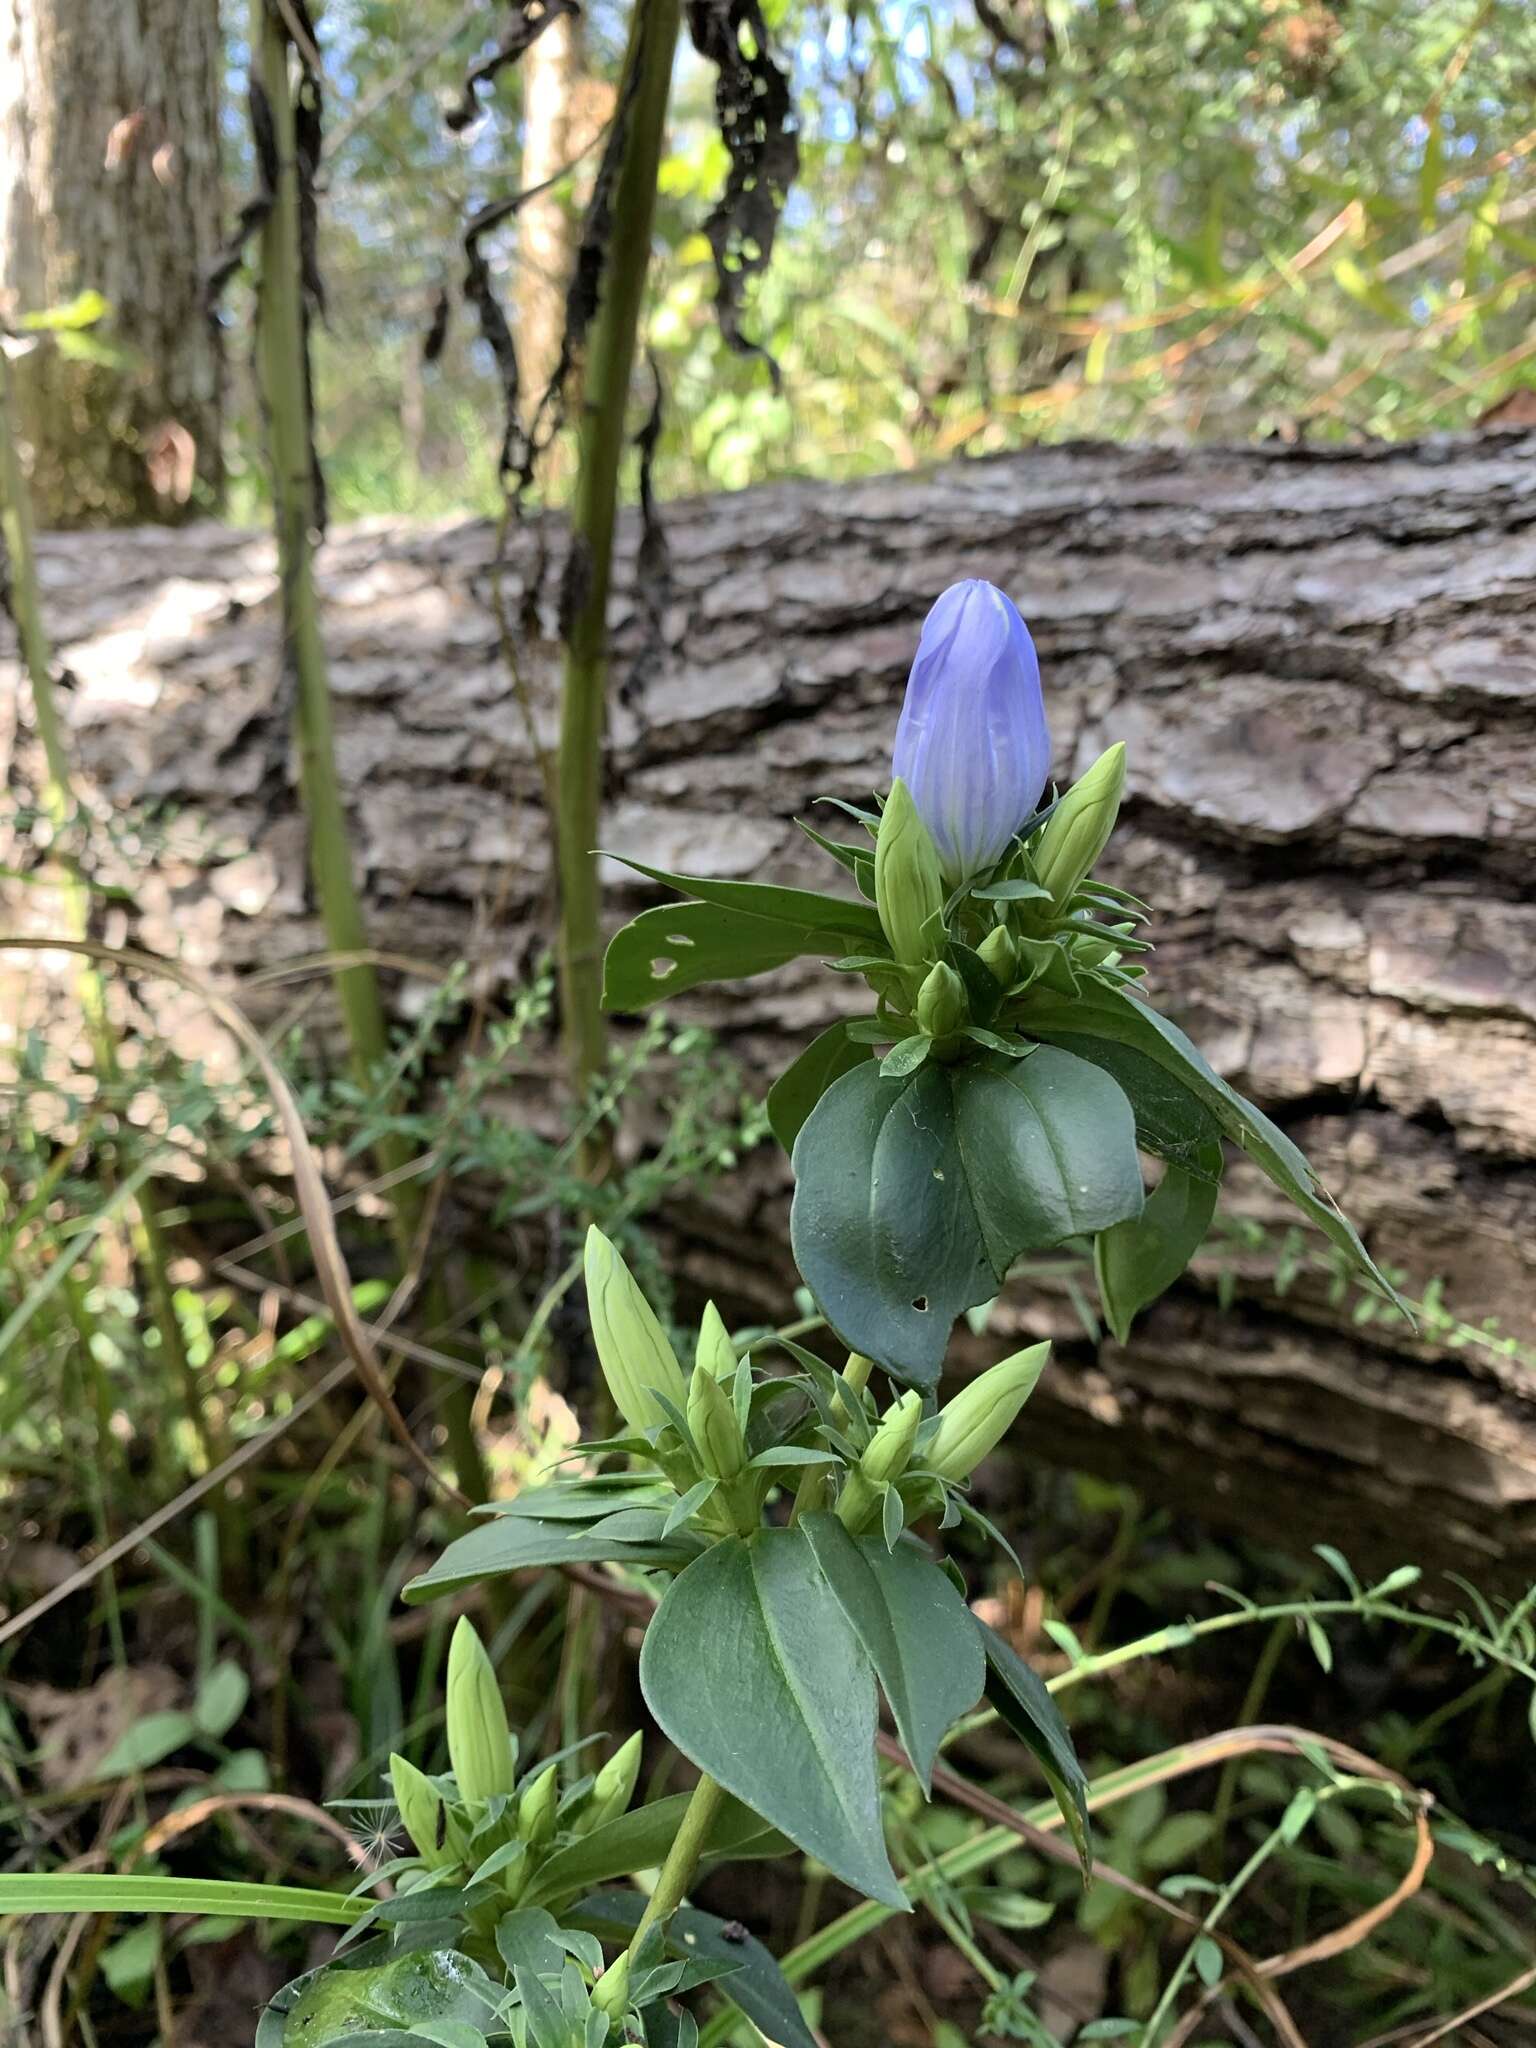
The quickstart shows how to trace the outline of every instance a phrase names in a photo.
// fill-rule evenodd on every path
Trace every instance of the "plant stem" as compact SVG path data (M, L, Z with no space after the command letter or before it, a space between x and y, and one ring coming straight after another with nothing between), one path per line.
M302 272L300 183L288 36L279 13L262 0L252 0L252 63L270 104L277 160L274 200L261 233L255 355L268 430L280 581L285 668L293 677L301 795L308 827L310 864L328 949L346 963L332 969L355 1081L366 1095L387 1060L388 1040L384 1011L353 871L348 825L337 773L331 696L315 586L312 535L316 507ZM487 1478L472 1423L473 1389L456 1381L445 1402L445 1423L460 1490L477 1501L487 1497ZM408 1178L396 1184L391 1226L402 1269L409 1272L422 1213L421 1190ZM406 1163L410 1149L399 1133L380 1134L372 1147L382 1174L389 1175Z
M354 963L335 969L334 978L358 1082L364 1086L387 1053L387 1036L374 968L364 959L369 944L352 870L346 818L337 779L331 699L315 591L311 537L315 508L307 382L307 348L301 292L300 197L288 40L279 16L264 0L252 0L252 56L271 109L277 156L276 193L261 235L256 357L268 431L281 591L285 665L291 669L295 688L295 726L312 872L328 946Z
M725 1792L709 1775L702 1775L694 1789L681 1824L668 1851L655 1888L645 1908L627 1952L632 1971L642 1941L656 1923L669 1917L681 1904L696 1873Z
M580 1101L604 1063L605 1035L601 1008L601 944L596 846L601 800L608 669L607 617L619 472L639 317L649 263L657 180L680 14L679 0L636 0L618 103L628 107L628 133L616 187L600 300L590 333L578 443L579 463L572 513L572 587L578 597L567 623L559 748L556 841L560 910L559 958L563 1036L569 1077Z

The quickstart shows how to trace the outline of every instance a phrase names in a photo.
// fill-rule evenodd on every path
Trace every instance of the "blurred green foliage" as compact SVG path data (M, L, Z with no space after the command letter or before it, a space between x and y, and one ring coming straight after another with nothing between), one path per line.
M658 262L646 334L669 397L657 479L667 493L728 488L786 474L843 477L1066 437L1393 437L1467 425L1536 379L1528 300L1536 272L1536 14L1513 0L965 0L963 5L778 1L767 12L800 106L802 166L767 279L753 293L747 326L783 367L778 394L761 360L732 355L714 326L714 274L701 227L725 180L709 68L685 48L662 184ZM455 136L442 119L497 13L434 0L403 10L373 0L332 0L322 18L332 97L321 247L331 312L319 349L320 410L336 512L493 510L500 401L472 315L458 304L437 363L420 360L439 291L457 294L462 223L473 208L519 190L522 131L517 69L503 72L479 121ZM623 10L596 0L585 30L597 110L616 70ZM515 308L519 272L515 221L501 233L498 281ZM560 186L574 216L586 197L596 150ZM256 423L246 405L240 440L253 447Z

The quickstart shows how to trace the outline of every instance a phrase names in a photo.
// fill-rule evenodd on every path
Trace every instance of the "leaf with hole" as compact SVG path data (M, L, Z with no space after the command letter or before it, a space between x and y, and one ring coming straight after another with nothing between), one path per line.
M834 1083L807 1119L793 1149L796 1188L791 1214L792 1245L801 1273L839 1338L906 1383L928 1389L935 1384L955 1316L995 1295L1014 1258L1138 1214L1144 1200L1130 1107L1116 1085L1093 1066L1051 1046L1022 1061L991 1052L952 1067L930 1061L914 1074L891 1080L865 1065Z
M753 977L783 965L805 953L827 950L822 944L807 944L797 928L725 910L713 904L686 903L647 909L619 931L608 945L604 963L603 1005L609 1011L632 1012L707 984Z

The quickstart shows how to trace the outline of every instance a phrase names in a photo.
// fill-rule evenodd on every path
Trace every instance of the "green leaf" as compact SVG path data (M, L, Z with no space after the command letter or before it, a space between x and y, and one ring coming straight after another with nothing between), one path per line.
M191 1715L177 1710L163 1710L144 1715L121 1735L97 1767L97 1775L103 1779L126 1775L152 1767L193 1739L199 1731Z
M642 1692L659 1725L684 1754L850 1885L887 1905L910 1910L886 1856L873 1748L876 1704L873 1672L800 1529L768 1528L747 1539L730 1539L707 1551L669 1587L646 1634L640 1665Z
M476 1506L471 1512L475 1518L512 1517L549 1522L562 1520L596 1522L624 1508L666 1508L672 1497L672 1489L662 1481L647 1481L630 1472L614 1475L600 1475L577 1482L562 1482L530 1487L509 1499Z
M977 1626L987 1662L986 1697L1006 1725L1030 1748L1040 1765L1057 1800L1086 1876L1090 1872L1092 1859L1087 1780L1078 1761L1069 1731L1043 1681L997 1632L978 1620Z
M489 2025L498 2002L497 1990L480 1966L454 1949L414 1951L377 1967L324 1969L310 1981L285 2018L282 2036L285 2048L337 2048L359 2036L403 2036L441 2043L458 2039L452 2035L414 2034L417 2026L467 2026L478 2031Z
M1020 878L1015 878L974 888L970 893L975 900L990 902L1052 901L1052 892L1041 884Z
M779 2048L816 2048L816 2039L801 2014L797 1999L770 1950L738 1924L686 1906L673 1914L665 1929L666 1945L672 1955L735 1964L729 1975L718 1979L718 1990L744 2013L767 2041ZM646 1901L634 1891L604 1892L581 1902L569 1918L616 1943L627 1942L639 1920Z
M814 942L801 950L823 951L823 938L829 933L870 943L876 953L889 957L889 950L877 910L867 903L789 887L683 875L660 870L626 856L617 856L623 864L684 896L697 899L738 915L778 923L815 937Z
M1189 1263L1206 1235L1216 1204L1222 1161L1219 1143L1211 1145L1203 1157L1209 1171L1196 1176L1170 1161L1161 1181L1148 1198L1142 1215L1099 1233L1094 1248L1096 1274L1105 1319L1118 1341L1126 1344L1135 1316L1174 1283Z
M690 1795L680 1794L633 1809L547 1856L533 1877L522 1904L559 1907L597 1886L640 1870L661 1865L685 1814ZM731 1799L720 1809L710 1834L707 1861L731 1861L781 1856L790 1849L783 1836L739 1800Z
M992 1054L955 1070L956 1121L966 1180L997 1279L1001 1281L1020 1252L1048 1248L1076 1234L1093 1234L1142 1211L1144 1196L1131 1106L1117 1085L1091 1064L1050 1046L1025 1061Z
M405 1585L401 1597L408 1603L418 1603L504 1572L577 1563L621 1562L642 1566L681 1566L698 1554L698 1544L680 1532L661 1540L666 1515L658 1511L626 1510L592 1526L546 1523L528 1518L502 1517L483 1523L449 1545L434 1565ZM649 1534L637 1541L637 1524L631 1517L638 1517Z
M928 1058L933 1042L925 1033L918 1033L900 1040L880 1063L879 1070L881 1077L886 1079L903 1077L917 1070Z
M712 904L687 903L647 909L614 935L604 957L603 1007L627 1013L713 982L746 978L777 968L807 952L825 951L838 944L836 937L823 934L817 943L807 943L797 928L728 911Z
M997 1293L998 1280L962 1184L962 1163L954 1127L951 1070L929 1063L906 1079L884 1080L872 1063L855 1069L830 1086L801 1129L792 1154L796 1183L791 1213L791 1239L796 1264L839 1338L902 1381L929 1389L936 1383L952 1322L964 1309Z
M245 1672L236 1663L226 1660L214 1665L198 1690L192 1712L198 1731L210 1739L220 1739L235 1723L244 1709L249 1693L249 1682Z
M1128 991L1091 986L1070 1003L1042 993L1032 996L1023 1025L1034 1035L1072 1048L1085 1035L1137 1050L1208 1111L1224 1134L1243 1148L1267 1176L1412 1323L1408 1308L1369 1256L1352 1225L1326 1197L1303 1153L1272 1121L1216 1074L1184 1033ZM1084 1045L1084 1056L1094 1058L1092 1047Z
M839 1022L817 1036L798 1056L767 1092L766 1107L771 1129L786 1153L791 1152L802 1125L833 1081L872 1058L870 1048L849 1038L846 1021Z
M1061 1041L1073 1051L1111 1075L1131 1102L1135 1117L1138 1144L1146 1151L1183 1166L1188 1173L1199 1174L1201 1160L1221 1138L1221 1125L1208 1108L1166 1070L1137 1050L1087 1033ZM1039 1028L1033 1013L1027 1021L1031 1032ZM1056 1034L1042 1031L1041 1036L1054 1041Z
M1212 1817L1204 1812L1188 1811L1173 1814L1161 1822L1142 1845L1141 1858L1146 1866L1155 1871L1182 1870L1211 1836L1214 1825Z
M0 1919L13 1914L54 1913L213 1913L241 1919L265 1919L349 1926L368 1910L367 1901L317 1889L208 1879L93 1874L0 1874Z
M882 1540L853 1538L834 1514L815 1512L800 1522L820 1569L874 1667L907 1754L926 1793L931 1794L932 1768L944 1733L982 1696L986 1659L966 1605L942 1570L913 1546L902 1544L890 1551Z
M1115 1084L1092 1064L1045 1046L1026 1061L990 1053L956 1066L928 1063L914 1075L889 1080L868 1065L847 1074L829 1089L801 1129L793 1154L796 1188L791 1214L791 1242L800 1272L839 1337L904 1383L933 1388L956 1315L994 1296L1015 1257L1139 1213L1144 1199L1131 1108Z

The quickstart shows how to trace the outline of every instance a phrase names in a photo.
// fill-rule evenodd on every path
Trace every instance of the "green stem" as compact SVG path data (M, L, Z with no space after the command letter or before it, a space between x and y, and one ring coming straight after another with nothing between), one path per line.
M388 1031L353 868L346 812L337 773L332 702L315 585L312 539L315 494L302 271L299 174L289 40L280 15L267 0L252 0L252 61L271 108L277 160L274 200L261 234L255 356L269 439L286 668L294 678L296 742L312 874L328 949L347 963L332 970L355 1079L367 1095L387 1061ZM472 1425L473 1388L455 1381L445 1404L445 1423L460 1489L476 1501L487 1497L486 1473ZM402 1268L408 1268L424 1207L417 1183L404 1178L396 1183L392 1229ZM399 1133L385 1133L373 1145L380 1174L391 1175L407 1162L411 1150Z
M669 1917L682 1904L707 1845L708 1838L725 1795L722 1787L706 1774L699 1779L664 1862L656 1886L644 1910L627 1953L632 1972L639 1949L653 1926Z
M619 473L639 317L650 257L656 189L680 14L679 0L636 0L618 103L628 107L628 133L616 187L600 303L590 333L579 435L579 466L572 511L572 584L579 596L567 626L559 748L556 841L560 910L559 959L563 1033L568 1071L578 1099L584 1098L605 1057L605 1034L601 1008L601 941L596 851L601 798L608 667L607 617Z
M387 1034L374 969L366 960L368 939L352 869L346 817L337 778L331 698L317 606L311 539L315 508L307 377L307 346L301 284L300 195L288 39L278 13L264 0L252 0L252 56L270 107L277 155L276 190L261 236L256 358L269 439L286 661L294 680L296 737L312 872L328 946L353 962L334 971L353 1064L364 1086L387 1057Z

